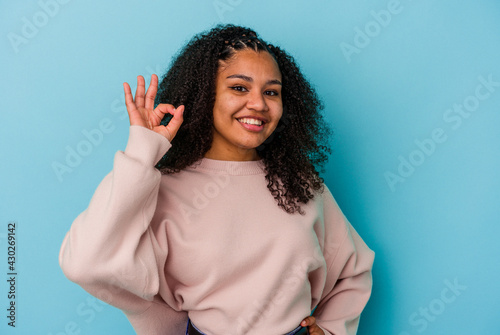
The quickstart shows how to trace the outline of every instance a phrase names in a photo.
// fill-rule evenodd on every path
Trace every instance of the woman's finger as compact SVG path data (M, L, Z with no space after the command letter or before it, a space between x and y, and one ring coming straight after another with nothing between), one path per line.
M302 321L300 325L303 327L314 325L316 323L316 319L312 316L308 316Z
M174 115L175 111L175 107L173 105L169 104L160 104L153 110L153 114L161 121L163 118L165 114L169 113L173 115Z
M172 114L173 114L173 118L170 121L166 127L167 130L171 137L169 138L170 142L175 136L183 121L184 104L175 109L175 111L169 109L168 112Z
M309 335L324 335L324 333L322 329L316 324L316 320L315 317L311 316L307 316L301 323L301 326L306 327L307 327Z
M131 89L128 83L126 81L123 85L125 97L125 101L127 108L130 107L132 107L134 104L133 98L132 96Z
M143 77L138 75L137 80L137 87L135 97L135 103L138 109L145 106L145 81Z
M131 123L132 125L132 121L135 117L135 114L137 114L137 109L135 104L133 100L133 98L129 84L125 82L126 83L123 83L125 98L125 102L127 110Z
M152 74L151 79L151 81L146 93L145 100L145 106L146 110L153 110L154 106L155 97L157 92L158 82L158 78L156 74Z

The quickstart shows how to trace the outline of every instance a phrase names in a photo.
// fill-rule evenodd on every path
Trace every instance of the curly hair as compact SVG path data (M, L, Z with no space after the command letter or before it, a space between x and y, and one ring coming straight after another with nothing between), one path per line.
M265 166L267 186L279 206L288 213L305 213L300 207L300 203L305 204L314 197L314 191L323 191L323 180L318 171L323 172L325 164L331 151L328 142L331 131L320 112L324 107L311 85L304 77L292 57L279 47L269 44L258 37L257 33L249 28L229 24L221 25L193 37L174 57L169 69L160 82L155 104L168 103L176 106L185 105L184 120L172 142L172 146L155 167L165 174L176 173L200 160L211 147L213 135L213 113L216 89L216 79L220 63L228 60L240 50L250 48L257 52L269 52L276 61L282 76L282 92L283 114L275 130L263 144L256 148L258 154ZM161 123L167 125L172 116L167 114Z

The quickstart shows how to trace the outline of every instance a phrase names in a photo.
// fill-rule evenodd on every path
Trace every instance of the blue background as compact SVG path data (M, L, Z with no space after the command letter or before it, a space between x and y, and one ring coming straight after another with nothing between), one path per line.
M111 168L115 151L124 149L129 129L123 101L122 82L135 83L136 75L162 74L174 53L193 35L221 22L252 26L264 39L282 46L293 55L324 101L327 120L334 126L333 152L324 177L342 209L376 255L373 295L361 318L359 334L381 335L448 334L498 334L500 255L500 175L500 61L500 3L492 0L460 1L401 0L365 1L271 1L267 0L173 1L45 1L3 1L0 7L1 170L0 221L0 267L7 278L7 223L17 221L17 328L7 327L7 279L0 280L0 334L134 334L122 312L100 303L64 277L57 262L62 239L76 216L85 209L98 183ZM86 138L83 132L97 128L106 122L108 131L91 148L82 144ZM88 155L68 166L65 156L79 146ZM465 103L472 110L467 117L448 110ZM53 166L67 166L65 173L57 173ZM487 87L479 79L494 82ZM442 133L432 140L433 131ZM418 142L428 145L420 150ZM473 97L479 92L482 100Z

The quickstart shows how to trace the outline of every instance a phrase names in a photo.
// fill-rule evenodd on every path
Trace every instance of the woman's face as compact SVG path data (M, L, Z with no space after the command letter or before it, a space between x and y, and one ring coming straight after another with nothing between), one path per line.
M282 78L277 64L273 57L267 52L257 52L251 49L244 49L237 52L232 58L225 62L221 62L216 79L216 93L213 114L214 125L212 146L205 156L212 159L225 160L255 160L259 159L255 148L262 144L272 133L276 128L283 112L281 93L282 86L281 82Z

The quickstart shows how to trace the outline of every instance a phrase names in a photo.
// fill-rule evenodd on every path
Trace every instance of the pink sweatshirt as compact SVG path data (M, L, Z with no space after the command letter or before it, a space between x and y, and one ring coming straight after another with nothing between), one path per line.
M179 335L184 334L188 315L198 328L210 335L283 334L292 330L316 307L314 315L326 334L356 334L361 313L370 296L372 283L371 271L374 255L343 215L328 188L302 207L307 214L288 214L280 208L268 190L262 161L222 161L203 158L200 162L176 174L162 175L154 166L172 145L162 136L143 127L131 126L128 144L124 152L116 152L113 169L99 185L87 209L76 218L62 244L59 261L65 275L93 295L123 311L138 334L164 334Z

